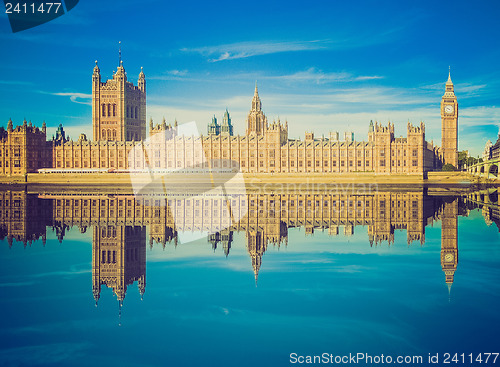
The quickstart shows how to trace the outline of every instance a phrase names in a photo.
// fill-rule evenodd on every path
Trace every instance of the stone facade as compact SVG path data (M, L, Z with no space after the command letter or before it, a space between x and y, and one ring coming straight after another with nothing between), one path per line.
M22 125L14 127L12 120L8 120L7 130L0 128L0 175L7 176L17 176L37 172L38 168L50 167L51 163L52 150L46 140L46 127L44 122L41 129L32 125L31 121L28 123L25 119Z
M152 139L142 142L143 149L150 153L140 157L129 156L137 143L120 141L65 141L54 145L53 168L92 168L143 169L148 167L145 157L150 156L149 167L153 169L171 169L183 167L240 168L243 172L262 173L330 172L334 173L351 172L372 172L384 174L396 173L407 174L420 174L433 169L436 163L434 149L425 139L425 127L423 123L417 126L407 123L407 138L395 138L394 133L394 124L390 123L386 126L370 123L368 137L368 141L354 141L350 133L344 141L324 138L316 139L313 133L306 133L305 140L296 140L288 139L288 122L283 123L279 120L269 124L261 108L262 104L256 87L247 121L247 134L234 136L229 131L225 134L215 120L208 127L214 131L207 136L183 136L177 134L177 126L166 125L165 121L156 125L150 122L150 137L168 131L161 139ZM202 154L195 149L199 146L203 148Z
M146 85L145 76L142 69L139 75L137 87L127 80L127 76L122 61L114 74L112 79L102 83L100 71L96 61L92 77L92 108L93 140L98 141L138 141L146 139Z
M246 134L234 136L232 123L226 108L222 125L217 124L216 117L208 127L208 135L188 136L178 133L177 122L167 125L164 119L160 124L149 123L149 139L146 139L146 103L145 76L141 69L137 87L128 81L121 62L112 79L102 84L99 68L96 63L93 73L92 103L93 129L94 140L90 141L82 134L77 141L69 140L59 134L59 138L45 145L45 132L26 125L2 133L0 152L14 150L27 159L26 163L2 162L0 173L7 175L25 174L44 167L64 170L103 169L128 170L159 169L172 169L189 167L238 169L248 173L306 173L310 172L329 173L370 172L381 174L409 174L422 175L441 166L443 162L457 165L457 133L458 107L450 76L446 84L446 91L441 103L443 147L439 149L425 140L425 127L423 122L416 126L407 122L407 137L394 137L394 124L390 122L385 126L377 122L369 124L367 141L356 141L352 132L346 133L342 142L338 133L330 133L329 138L315 138L312 132L305 133L305 140L288 139L288 122L275 121L269 123L262 109L262 103L256 86L247 120ZM1 158L6 161L4 152Z
M454 93L454 87L450 73L447 81L445 93L442 98L441 105L442 130L441 139L442 160L444 164L451 164L455 167L458 167L458 106L457 99Z

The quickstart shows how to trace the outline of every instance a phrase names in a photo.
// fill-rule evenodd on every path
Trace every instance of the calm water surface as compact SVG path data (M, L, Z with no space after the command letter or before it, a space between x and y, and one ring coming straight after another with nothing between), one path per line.
M30 194L23 190L0 191L0 336L0 366L290 366L290 354L304 355L367 353L371 355L422 356L426 365L428 354L500 352L500 214L497 190L447 196L423 192L378 192L367 195L347 195L331 193L282 195L275 193L246 195L237 202L248 206L248 214L237 224L204 235L208 222L212 229L227 220L211 203L180 200L160 205L154 199L75 192L52 195ZM195 241L180 241L188 234ZM170 215L180 212L174 224Z

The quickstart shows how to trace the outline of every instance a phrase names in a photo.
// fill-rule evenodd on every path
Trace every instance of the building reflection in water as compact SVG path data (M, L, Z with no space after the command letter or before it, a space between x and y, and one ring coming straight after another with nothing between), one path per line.
M123 195L95 195L78 192L61 195L56 194L40 195L28 194L24 191L0 191L0 238L5 239L11 247L14 239L27 245L41 238L45 245L47 227L52 228L61 242L68 228L76 226L84 233L88 228L93 228L92 266L93 294L97 305L102 285L112 289L118 300L121 309L128 287L136 281L142 298L146 285L146 246L178 244L178 233L186 231L198 231L212 233L207 238L214 251L221 245L225 256L229 256L233 239L233 233L243 231L246 235L246 248L250 257L256 284L264 253L270 245L279 247L288 244L288 228L304 227L306 235L313 235L315 230L326 230L330 236L353 235L356 226L367 226L369 246L393 245L395 229L406 230L408 246L415 242L421 245L425 244L425 227L437 221L441 221L441 264L447 286L451 289L458 263L458 215L467 216L470 210L480 208L488 225L495 224L500 230L500 214L497 188L452 196L442 196L421 191L409 192L388 191L357 195L333 193L287 194L254 194L240 195L230 198L232 210L242 207L248 208L248 213L237 223L227 227L218 200L182 198L165 200L157 197L138 197Z
M145 227L138 226L112 225L105 224L93 226L92 267L93 293L96 305L100 297L101 287L103 284L112 289L118 300L121 309L128 286L137 281L141 298L144 294L146 282L145 276L146 264L146 232Z

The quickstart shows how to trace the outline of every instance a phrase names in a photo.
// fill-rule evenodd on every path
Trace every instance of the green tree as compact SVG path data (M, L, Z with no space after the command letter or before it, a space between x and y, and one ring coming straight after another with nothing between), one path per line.
M449 163L445 164L442 168L442 171L456 171L456 170L455 166Z
M459 152L458 153L458 168L462 170L467 160L468 152L466 151L461 151Z

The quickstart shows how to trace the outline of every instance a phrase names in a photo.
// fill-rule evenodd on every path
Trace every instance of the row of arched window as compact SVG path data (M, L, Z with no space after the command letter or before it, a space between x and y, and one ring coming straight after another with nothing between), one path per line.
M138 117L138 108L136 105L135 107L131 106L127 106L126 117L129 118L133 118L137 119Z
M138 134L137 133L133 133L127 132L127 139L128 141L133 140L139 141L140 139Z
M112 116L116 116L116 104L111 104L107 103L109 104L102 104L101 107L102 117L104 117L108 116L108 117Z
M116 263L116 251L112 251L108 250L108 251L103 250L102 252L101 259L101 263L108 263L108 264L112 263Z
M109 104L102 104L101 107L101 113L102 117L115 117L117 113L117 108L116 104L112 104L108 103ZM139 114L139 110L137 106L127 106L126 113L126 117L129 118L133 118L138 119Z
M116 129L102 129L101 134L101 139L104 140L116 140L117 136L117 132Z

